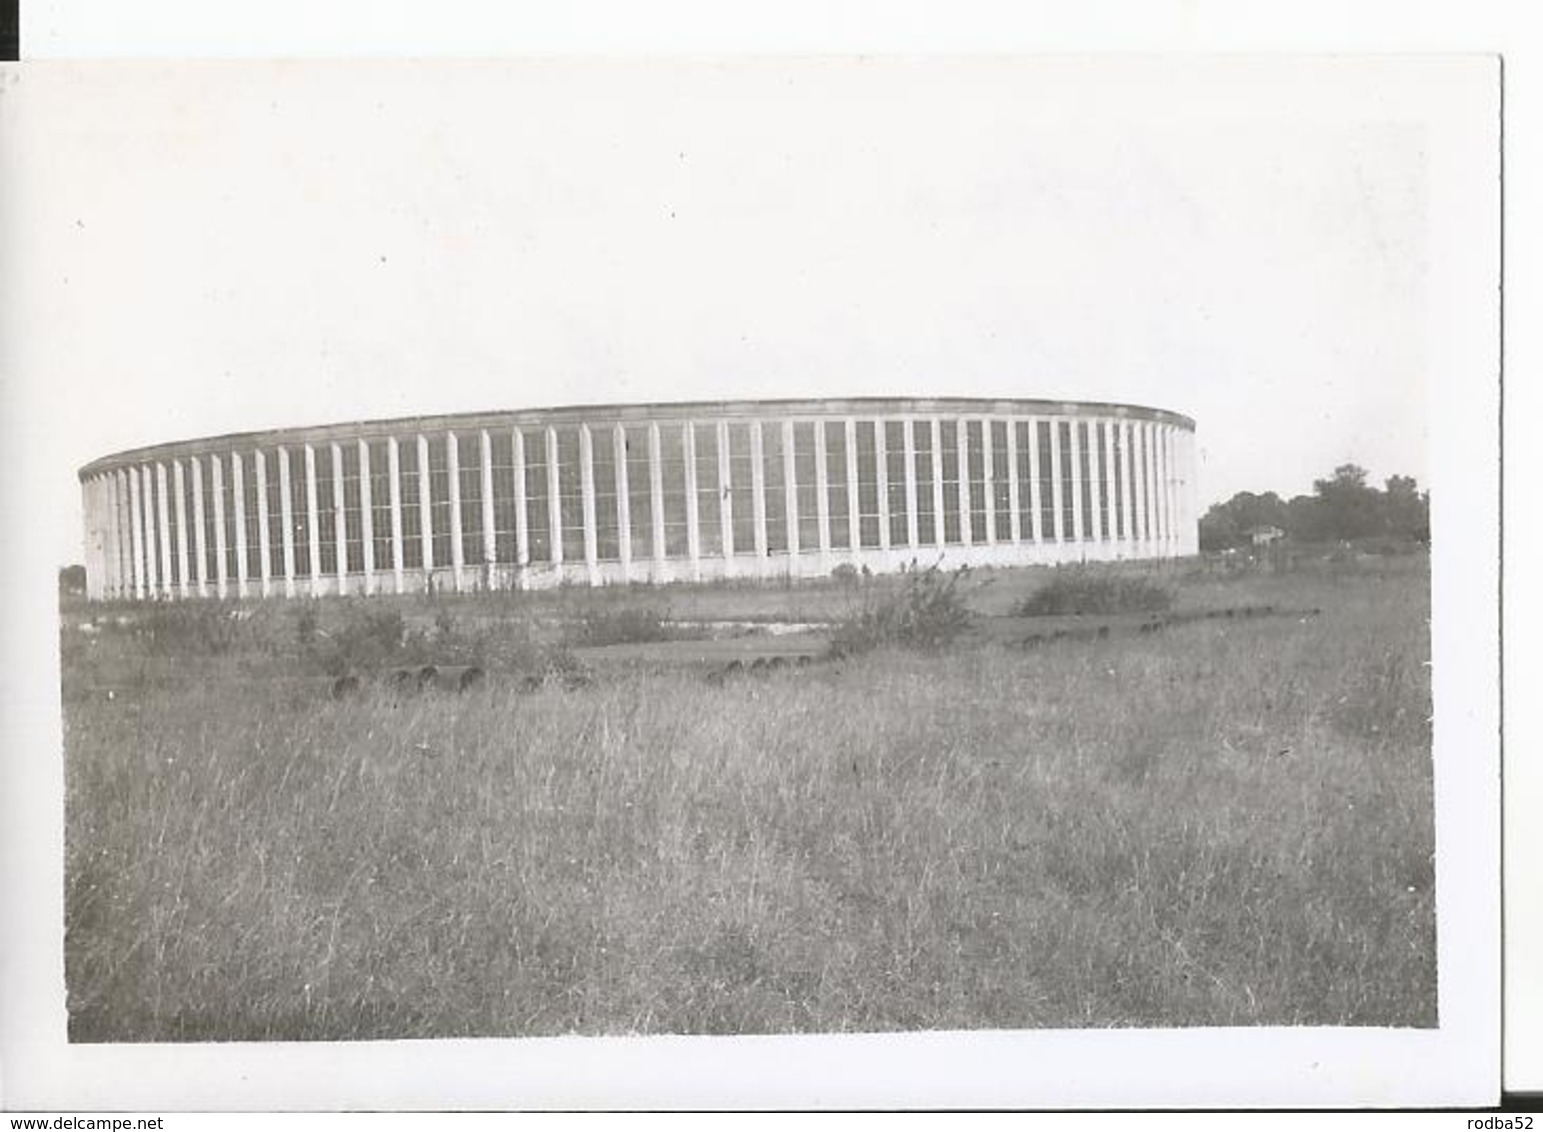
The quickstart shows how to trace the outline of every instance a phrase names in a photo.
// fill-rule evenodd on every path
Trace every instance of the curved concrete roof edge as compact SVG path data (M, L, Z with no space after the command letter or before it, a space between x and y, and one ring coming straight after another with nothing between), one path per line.
M1177 412L1133 404L1045 399L942 397L868 397L814 398L593 404L387 418L215 435L125 450L93 460L77 472L82 481L129 465L229 451L378 438L404 433L425 433L515 425L534 426L597 422L618 423L671 420L688 417L750 419L768 415L782 417L833 417L883 415L969 415L988 413L1054 416L1090 416L1156 421L1195 431L1195 420Z

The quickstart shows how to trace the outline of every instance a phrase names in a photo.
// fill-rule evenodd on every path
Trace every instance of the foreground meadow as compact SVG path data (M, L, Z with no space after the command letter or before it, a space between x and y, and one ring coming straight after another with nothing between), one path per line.
M140 637L108 634L66 647L67 961L71 1038L81 1041L356 1038L1266 1024L1434 1026L1436 994L1426 572L1419 561L1400 569L1178 581L1179 602L1278 601L1322 614L1195 622L1163 633L1022 649L979 632L931 654L887 648L826 663L709 683L694 669L640 665L537 687L492 663L483 685L467 693L401 695L371 683L360 696L334 700L294 675L295 659L238 645L206 658L147 655ZM1004 599L988 585L970 597L987 614Z

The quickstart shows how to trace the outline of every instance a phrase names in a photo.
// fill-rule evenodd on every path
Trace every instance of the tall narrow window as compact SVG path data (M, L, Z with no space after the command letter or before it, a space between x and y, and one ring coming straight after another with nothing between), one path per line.
M663 423L659 425L662 497L664 508L663 522L666 554L671 557L685 557L688 553L684 436L680 424Z
M227 454L217 457L223 464L220 486L224 527L225 563L225 575L230 581L238 577L238 554L236 537L235 478L231 457Z
M591 431L592 467L595 502L596 548L597 558L603 561L619 561L620 547L618 517L616 461L611 426L594 426Z
M481 565L485 560L485 540L482 522L481 436L475 431L456 436L461 530L462 534L463 562L469 565Z
M842 421L828 421L824 424L827 449L827 492L830 535L830 546L844 550L850 546L849 510L847 469L850 456L847 451L845 427Z
M1094 445L1094 430L1086 421L1075 421L1072 427L1076 430L1079 440L1075 473L1081 488L1081 521L1085 539L1091 540L1096 537L1094 524L1092 488L1095 450Z
M557 429L557 445L559 476L559 493L563 554L565 561L584 561L585 555L583 494L582 489L583 481L580 463L581 455L578 432L573 426Z
M270 544L269 551L269 575L274 578L285 578L285 572L283 548L284 536L282 480L280 473L280 456L276 450L266 454L266 498L264 504L267 514Z
M972 541L978 543L985 542L987 526L986 517L989 504L986 491L983 422L971 419L967 424L968 451L967 456Z
M451 535L449 466L447 445L453 439L447 435L430 438L429 451L430 518L432 534L432 549L433 561L438 567L451 564Z
M393 571L396 565L393 553L390 467L388 445L385 440L371 441L368 445L372 535L374 566L377 571Z
M886 492L889 520L889 541L892 546L901 547L907 546L909 541L909 523L907 505L904 435L907 423L903 421L889 421L882 424L885 431L885 454Z
M856 423L859 524L859 535L861 546L876 549L880 543L876 421L863 420Z
M259 512L265 505L265 501L258 495L258 482L256 472L256 461L267 456L255 452L245 457L245 475L243 487L247 550L247 572L249 578L256 579L262 576L262 555ZM275 460L267 459L266 472L271 475L275 472Z
M1049 540L1054 539L1055 525L1055 494L1052 475L1054 471L1050 441L1051 431L1055 421L1040 421L1035 424L1038 432L1040 496L1041 502L1038 530L1042 539Z
M935 513L935 454L932 447L932 431L929 421L912 421L911 425L915 455L915 465L918 541L922 544L934 544L937 540L937 517Z
M737 554L754 553L757 545L755 534L755 516L753 492L753 459L749 424L735 423L729 426L730 468L730 494L732 505L734 547Z
M941 474L944 490L944 543L957 545L962 542L959 502L959 485L961 472L958 448L958 430L956 420L943 420L941 431Z
M341 446L342 459L346 560L349 571L359 574L363 569L363 539L362 535L360 469L357 443L348 443Z
M811 551L819 546L819 508L816 463L816 448L819 425L815 422L801 421L794 425L794 456L795 488L798 512L799 543L801 551Z
M762 455L767 547L770 552L787 552L785 474L783 459L783 436L780 422L770 420L762 426Z
M543 563L552 561L546 433L542 428L525 429L522 435L525 472L527 527L529 542L529 563Z
M1008 422L994 419L990 424L992 445L991 464L992 486L992 505L995 518L996 536L999 541L1009 541L1011 537L1012 509L1008 443Z
M653 556L653 519L649 439L647 426L628 426L625 430L625 438L631 553L632 561L645 560Z
M706 556L723 554L720 502L728 489L719 483L719 460L716 425L712 423L699 423L694 426L698 518L701 553Z
M422 551L422 518L419 500L423 470L420 466L419 449L414 436L399 442L400 509L402 518L402 544L403 566L408 569L420 569L424 566Z

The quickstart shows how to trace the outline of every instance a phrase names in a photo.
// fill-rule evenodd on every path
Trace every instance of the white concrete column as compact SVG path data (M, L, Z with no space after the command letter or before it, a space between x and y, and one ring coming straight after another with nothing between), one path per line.
M340 445L332 442L329 446L332 466L332 486L334 517L335 559L337 586L337 593L342 596L347 593L347 578L350 564L347 553L347 536L346 501L344 479L344 464Z
M1070 446L1072 517L1072 539L1078 550L1078 559L1085 558L1083 502L1084 487L1081 455L1082 451L1080 420L1074 417L1069 422L1069 442Z
M318 495L315 451L313 445L307 444L303 446L303 465L305 477L305 492L307 516L309 581L311 595L315 596L321 593L321 556Z
M231 453L237 576L237 597L244 598L248 596L248 578L249 574L244 465L240 453Z
M357 443L357 457L359 478L361 549L361 561L364 592L368 595L375 594L374 518L372 512L373 499L369 442L361 438Z
M1133 427L1133 449L1136 496L1136 528L1138 539L1138 556L1145 557L1151 553L1148 542L1150 531L1147 489L1148 485L1147 468L1146 432L1145 422L1136 422Z
M1102 557L1105 534L1105 520L1100 479L1100 420L1087 421L1087 435L1089 446L1087 457L1087 489L1090 501L1091 526L1087 538L1096 545L1091 549L1095 557Z
M1117 557L1116 506L1117 497L1113 455L1113 424L1108 420L1102 420L1099 425L1101 436L1101 451L1104 486L1104 528L1108 557Z
M932 470L931 484L934 510L934 542L937 549L941 551L946 543L946 519L944 505L945 492L943 484L942 424L941 418L932 418L929 423L931 436Z
M1066 539L1064 508L1066 488L1062 466L1062 457L1060 425L1061 418L1053 417L1049 419L1050 445L1051 491L1053 514L1052 526L1054 542L1063 543Z
M561 565L564 560L564 550L562 538L562 524L560 486L562 472L559 466L559 449L555 427L548 426L545 431L547 458L548 516L549 537L551 544L551 560L554 565Z
M140 481L137 469L131 467L124 473L128 488L129 506L129 538L132 594L136 599L143 600L146 592L144 562L144 533Z
M1033 541L1036 545L1045 543L1043 507L1039 418L1031 416L1028 420L1028 431L1030 474L1029 490L1030 494L1030 510L1032 515Z
M159 570L159 590L163 596L169 597L173 594L172 573L172 543L170 531L171 510L169 498L167 469L165 463L157 462L155 466L155 484L156 510L160 553Z
M599 585L598 557L598 539L595 492L593 473L593 440L589 425L581 423L579 427L579 450L581 497L585 562L590 585Z
M1017 419L1009 417L1006 422L1006 463L1008 470L1009 539L1015 546L1022 541L1022 523L1020 513L1021 497L1018 470Z
M966 547L974 545L975 541L971 514L970 499L969 447L967 422L963 417L954 421L957 435L958 483L958 499L960 514L960 532L961 544Z
M1122 500L1122 515L1124 538L1124 555L1128 557L1135 556L1137 552L1135 518L1134 481L1134 454L1131 421L1123 420L1117 426L1120 443L1118 462L1118 471L1121 478Z
M886 551L890 549L890 538L889 519L886 421L881 418L873 422L875 438L875 479L877 498L877 512L879 519L879 548Z
M733 535L733 503L731 487L732 468L729 449L729 430L727 421L719 420L717 424L721 539L726 560L732 557L736 550Z
M451 431L443 439L446 455L449 503L450 563L452 570L452 585L456 592L461 592L464 561L463 531L461 511L459 452L458 437Z
M481 518L483 534L483 546L484 586L490 589L496 584L497 542L495 507L495 484L493 468L493 448L491 438L487 430L483 428L479 435L480 475L481 497Z
M434 564L432 508L429 441L423 434L417 434L415 439L418 455L418 505L420 513L420 539L421 561L425 579L425 589L429 585Z
M1177 555L1176 537L1177 527L1177 500L1174 449L1175 428L1165 423L1161 430L1161 445L1160 452L1162 457L1164 492L1164 528L1165 552L1170 558Z
M227 595L228 574L227 561L229 545L227 541L224 486L224 461L218 454L211 457L211 489L213 497L215 554L215 590L217 598L224 599Z
M405 592L403 505L399 442L393 434L387 438L387 450L393 583L395 592L400 595Z
M161 556L164 541L161 537L155 477L155 465L147 464L142 466L142 492L145 504L147 581L147 594L153 599L161 596L166 582L166 570L162 567Z
M825 419L817 419L815 423L815 470L817 499L816 504L818 532L819 568L821 573L828 573L831 568L830 559L831 548L826 423Z
M632 541L630 527L630 480L627 462L626 428L618 422L612 429L613 458L617 469L617 500L618 552L624 580L628 582L632 581Z
M983 487L985 507L985 523L984 538L987 545L994 545L998 537L996 526L995 499L994 444L992 434L992 417L983 417L982 422Z
M124 569L127 558L124 549L126 532L123 525L122 488L121 472L111 470L107 473L108 503L110 510L109 530L112 543L112 552L110 566L110 595L114 598L122 598L125 594L127 577Z
M917 512L918 490L916 471L916 454L914 431L919 422L912 419L902 420L905 498L907 511L907 549L914 550L919 547L919 521Z
M860 534L860 509L858 459L856 437L856 423L854 418L846 418L844 425L846 452L846 472L848 508L849 548L854 557L862 550Z
M94 479L87 477L79 481L83 527L83 537L82 548L84 560L83 565L86 576L86 598L93 601L99 596L101 589L99 544L101 540L96 497L97 493Z
M194 577L198 596L203 597L208 594L208 542L206 526L207 514L205 503L202 458L194 455L189 461L193 502L193 549L195 561Z
M186 479L181 460L174 459L171 464L172 512L176 520L174 542L177 570L178 588L181 598L191 597L188 526L188 517L185 499Z
M801 551L795 453L795 432L794 423L790 418L781 421L786 544L791 561Z
M648 429L648 452L649 460L653 557L656 578L662 578L666 558L662 456L658 422L650 422Z
M757 572L762 572L768 551L768 539L765 500L764 451L761 421L751 421L749 428L751 455L752 500L755 554L760 562Z
M102 537L101 558L101 584L99 588L99 596L104 599L116 596L118 558L115 539L116 529L116 480L112 472L105 472L96 478Z
M524 572L529 563L529 526L526 496L527 484L526 480L524 434L521 429L515 427L512 431L513 446L512 450L515 502L516 565L519 569L520 585L525 584Z
M273 532L268 529L268 471L267 460L261 452L252 452L253 471L258 485L258 576L261 580L262 598L273 592ZM279 448L279 522L285 527L279 533L279 544L284 555L284 597L295 597L295 508L290 501L289 451Z
M688 421L683 424L683 451L685 479L685 496L687 527L687 545L692 581L699 581L701 577L701 547L699 525L700 519L699 510L695 436L695 422Z
M1148 426L1150 452L1149 461L1152 487L1153 535L1153 553L1162 556L1167 554L1166 497L1167 493L1163 455L1163 424L1153 421Z

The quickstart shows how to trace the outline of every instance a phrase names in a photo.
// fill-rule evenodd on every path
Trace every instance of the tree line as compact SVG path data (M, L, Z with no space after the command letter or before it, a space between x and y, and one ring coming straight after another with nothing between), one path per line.
M1275 493L1239 492L1227 501L1213 505L1200 520L1200 549L1213 551L1252 544L1259 532L1278 531L1293 542L1312 543L1377 538L1423 543L1429 542L1429 491L1420 491L1413 477L1395 475L1388 478L1381 489L1367 483L1368 471L1352 463L1337 467L1330 478L1315 481L1313 494L1284 499Z

